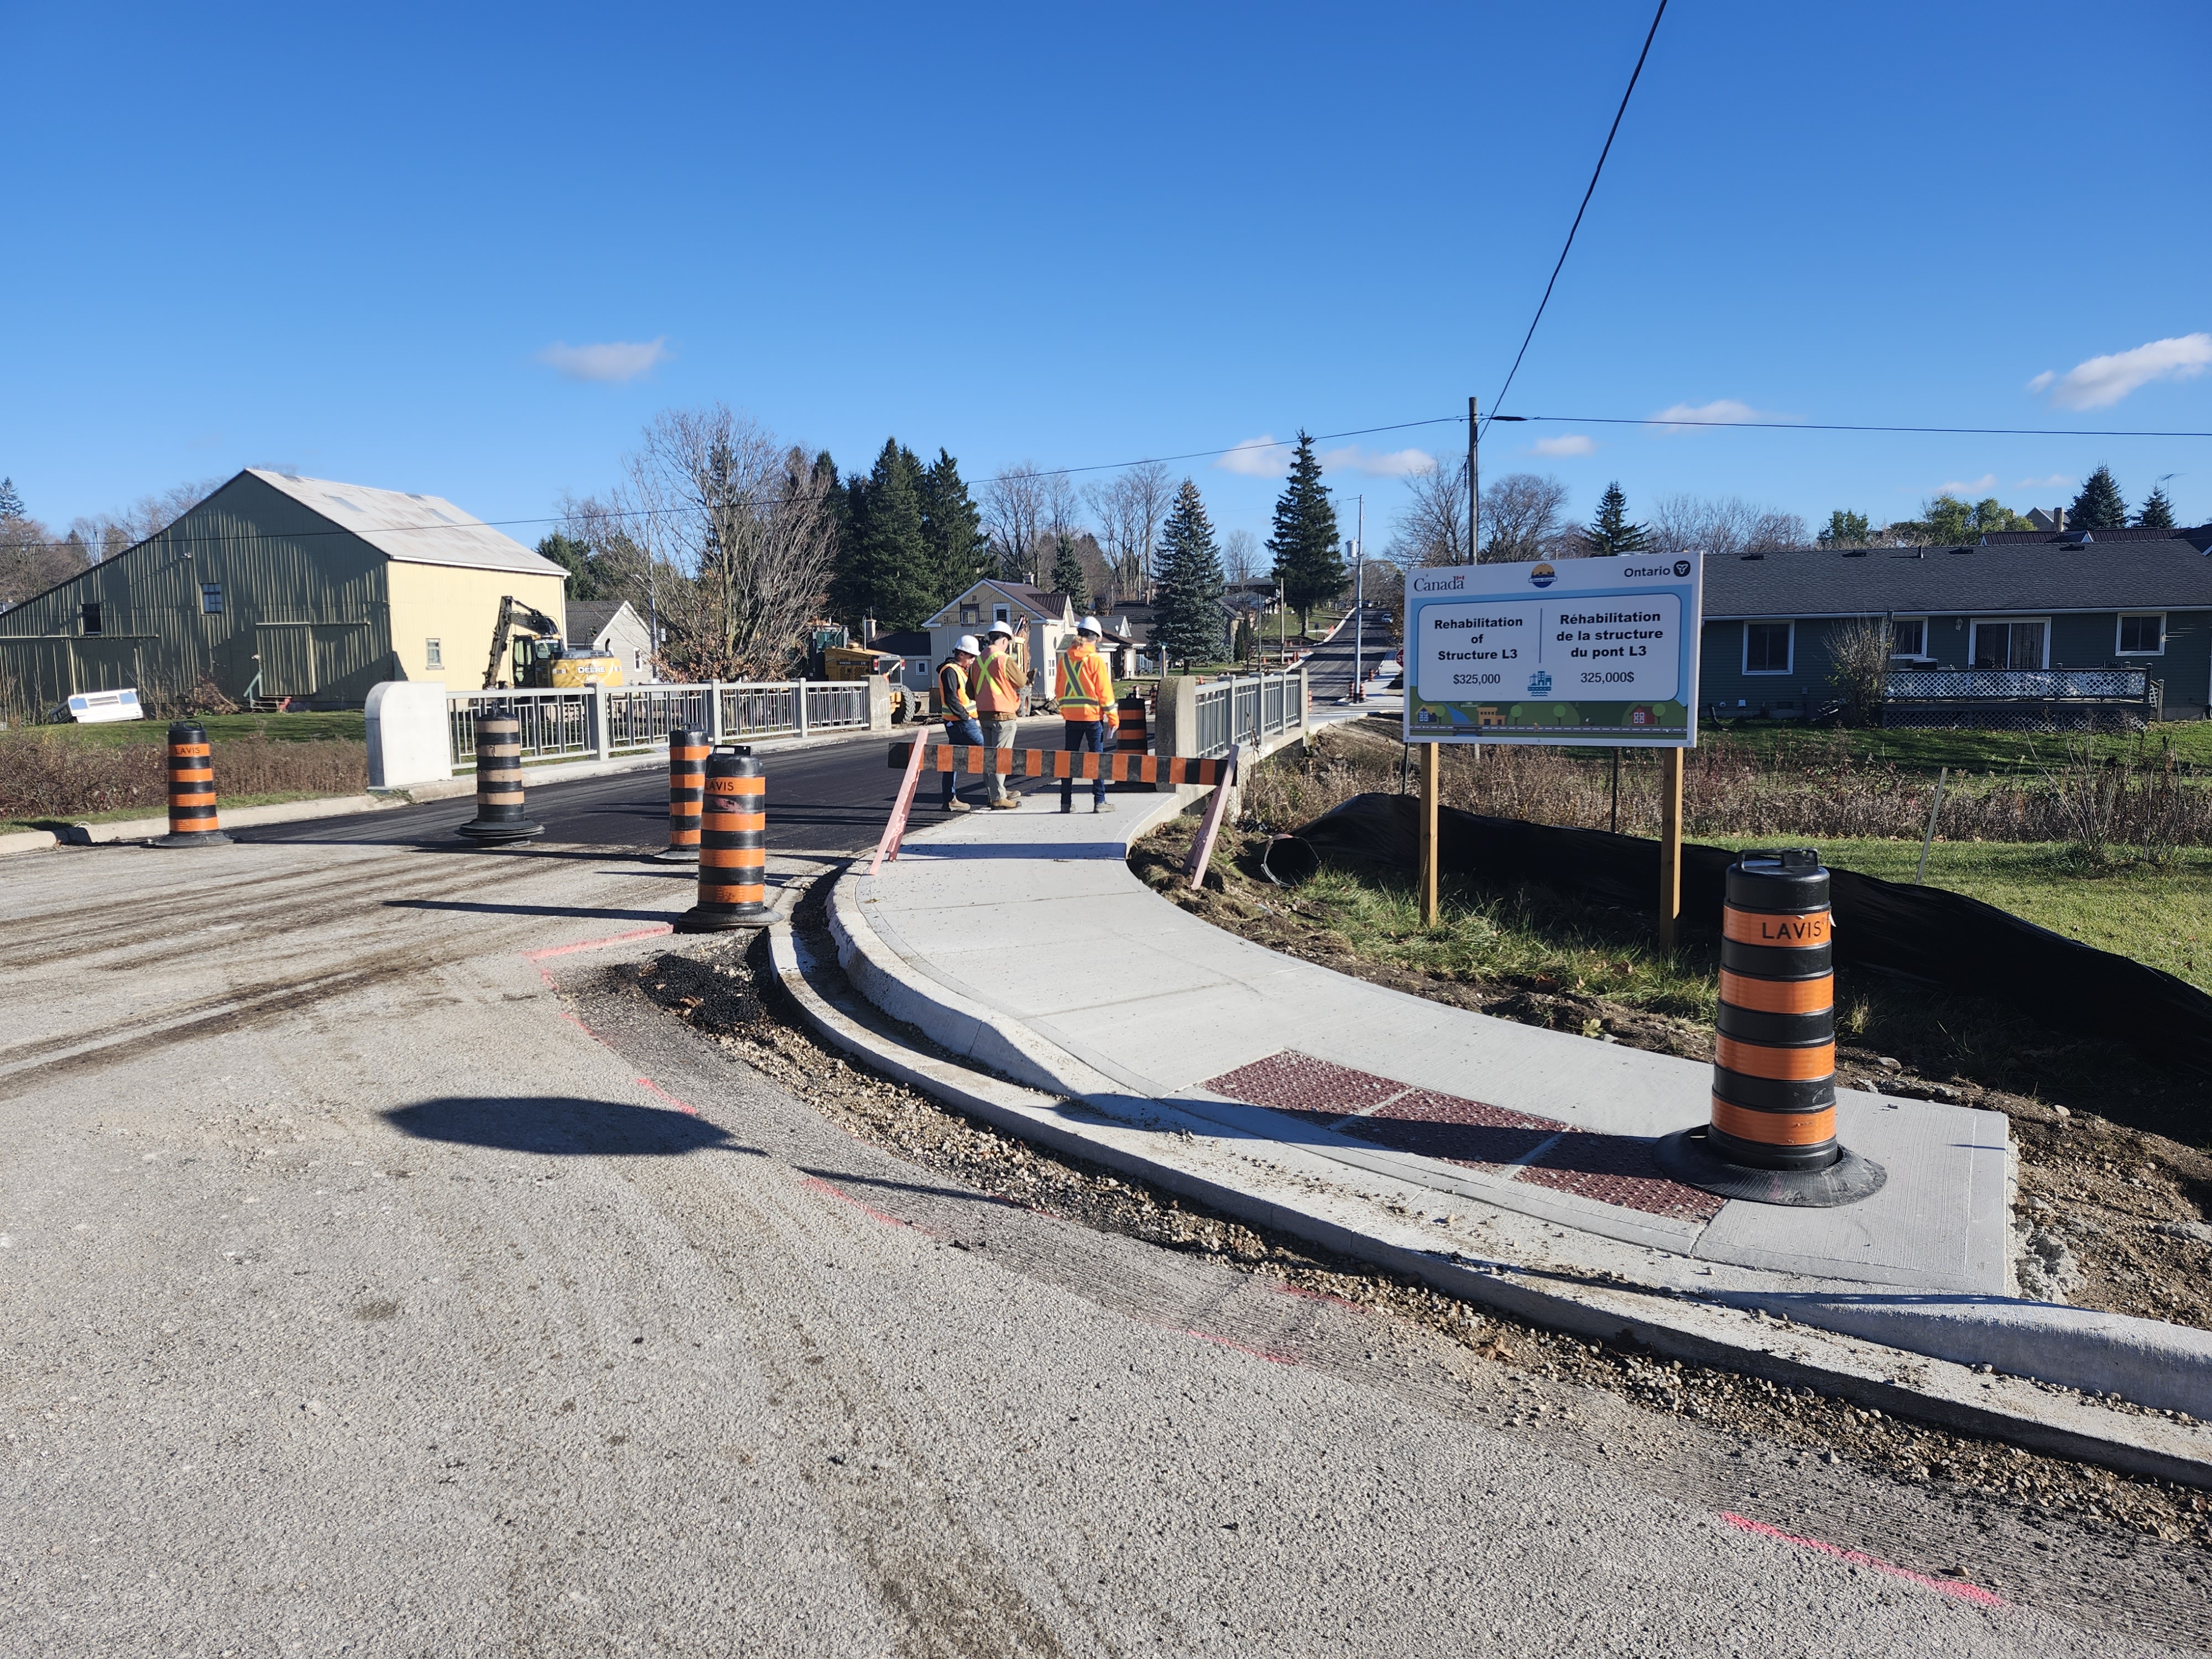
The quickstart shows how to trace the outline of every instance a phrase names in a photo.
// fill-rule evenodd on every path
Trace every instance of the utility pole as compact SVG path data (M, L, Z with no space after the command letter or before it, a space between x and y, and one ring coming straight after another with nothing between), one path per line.
M1352 701L1364 702L1364 494L1356 497L1355 577L1355 666Z
M1480 535L1478 429L1478 398L1472 395L1468 398L1468 457L1469 522L1470 534L1468 563L1479 562Z

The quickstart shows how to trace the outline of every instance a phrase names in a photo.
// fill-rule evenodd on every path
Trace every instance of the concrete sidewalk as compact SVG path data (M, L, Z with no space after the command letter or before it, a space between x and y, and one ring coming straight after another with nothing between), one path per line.
M957 821L921 832L875 878L856 864L830 895L839 963L872 1007L1017 1088L883 1048L891 1027L830 1033L947 1097L1085 1141L1088 1152L1352 1253L1416 1271L1511 1276L1540 1320L1658 1333L1657 1297L1876 1342L1890 1358L1852 1364L1898 1374L1903 1350L1963 1367L1976 1400L1991 1401L1986 1366L2202 1418L2212 1415L2212 1335L2185 1328L2016 1299L2009 1267L2011 1146L2002 1115L1847 1090L1838 1099L1842 1138L1890 1171L1881 1194L1842 1210L1801 1211L1727 1200L1668 1181L1650 1162L1652 1138L1706 1119L1711 1066L1439 1006L1275 953L1202 923L1152 892L1127 869L1127 844L1177 809L1125 794L1115 818L1041 811ZM2212 1471L2212 1439L2190 1425L2160 1453ZM1738 1330L1742 1358L1778 1356L1770 1323ZM1610 1304L1624 1297L1645 1310L1630 1320ZM1956 1387L1912 1378L1929 1399Z

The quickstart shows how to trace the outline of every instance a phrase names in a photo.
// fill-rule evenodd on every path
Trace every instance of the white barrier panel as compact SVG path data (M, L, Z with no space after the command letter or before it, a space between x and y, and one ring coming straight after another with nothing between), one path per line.
M371 687L365 705L369 784L372 788L393 789L448 779L453 774L447 725L447 690L443 682L382 682Z

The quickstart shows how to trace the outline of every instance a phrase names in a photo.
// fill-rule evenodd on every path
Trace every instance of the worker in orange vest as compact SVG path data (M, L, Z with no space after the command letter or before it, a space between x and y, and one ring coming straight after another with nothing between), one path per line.
M1072 751L1099 754L1099 774L1094 786L1094 814L1115 811L1106 799L1106 756L1112 752L1119 720L1110 671L1097 646L1103 631L1095 616L1085 616L1078 625L1077 638L1060 659L1056 693L1064 726L1064 748ZM1073 777L1063 781L1060 811L1072 813Z
M981 649L974 635L963 635L957 640L952 655L939 667L939 688L945 741L948 746L981 745L984 738L976 720L977 710L972 694L972 674ZM965 812L972 809L956 795L954 769L942 773L942 808L949 812Z
M1012 626L1004 620L994 621L985 635L984 652L975 670L975 692L982 742L987 749L1009 749L1014 746L1022 692L1032 677L1013 654ZM992 809L1018 809L1022 800L994 768L986 773L987 798Z

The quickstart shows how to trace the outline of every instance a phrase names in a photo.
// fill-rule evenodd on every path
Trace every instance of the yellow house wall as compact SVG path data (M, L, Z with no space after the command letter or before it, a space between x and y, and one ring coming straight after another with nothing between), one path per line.
M387 565L392 642L403 678L412 680L442 680L454 691L481 687L501 598L510 596L559 620L566 629L564 577L392 562ZM433 637L441 641L443 667L433 666L426 660L427 641ZM512 682L512 649L501 661L500 684Z

